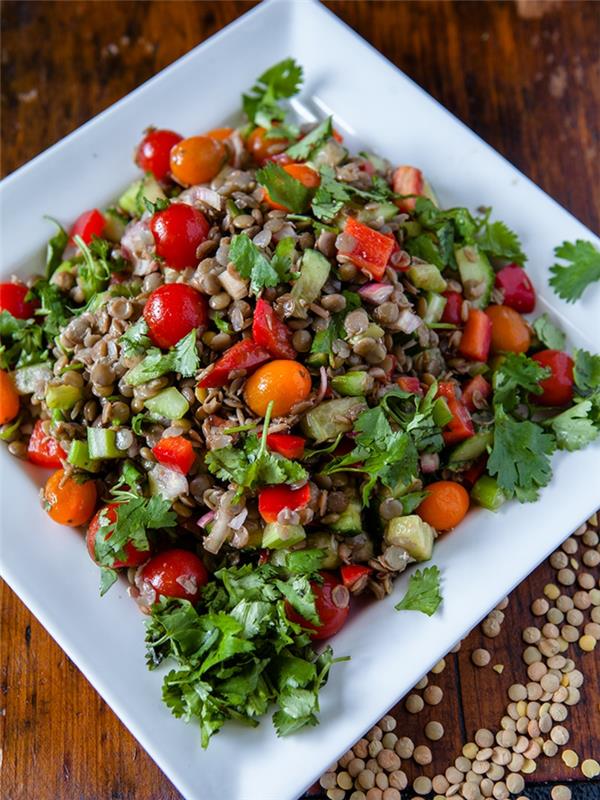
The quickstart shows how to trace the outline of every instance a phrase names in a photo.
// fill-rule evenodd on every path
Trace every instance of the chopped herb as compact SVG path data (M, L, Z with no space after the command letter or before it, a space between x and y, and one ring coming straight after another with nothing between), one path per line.
M57 221L50 217L46 217L57 226L57 232L48 241L46 257L46 278L49 279L53 274L62 261L63 253L69 241L69 237L67 233Z
M86 301L91 300L96 295L106 289L112 273L121 271L124 267L123 259L113 259L111 255L113 243L95 236L88 246L79 236L75 236L74 240L81 252L83 262L79 264L77 273L79 285L83 292Z
M35 321L18 319L14 317L6 310L1 310L0 315L0 369L8 370L39 363L49 359L49 354L44 338L44 331Z
M143 194L138 199L142 200L146 210L153 215L168 208L170 204L170 200L168 198L158 197L154 202L150 200ZM140 194L144 192L145 187L143 181L140 187Z
M395 605L395 610L415 610L431 616L435 613L442 601L442 597L440 589L440 569L436 566L431 566L422 570L418 570L410 576L407 592L399 603Z
M580 449L586 446L596 439L600 433L600 427L594 419L598 412L590 398L579 402L550 420L549 424L555 436L559 448L565 450L572 451Z
M274 136L293 139L299 134L298 127L284 124L286 113L279 103L280 100L294 96L299 90L302 80L302 68L291 58L283 60L266 71L259 77L249 93L242 95L243 110L253 126L261 126Z
M486 219L476 239L477 245L485 252L488 257L503 259L523 265L527 259L526 255L522 252L522 247L517 234L508 228L505 223L498 221L490 223Z
M290 253L294 248L289 244L290 240L294 244L293 240L287 238L278 243L277 249L271 262L246 234L238 234L232 238L229 252L229 256L241 278L249 279L252 292L257 295L264 287L274 287L287 278L285 271L291 263Z
M564 349L566 342L566 336L550 319L546 313L544 313L534 321L533 326L535 333L542 344L551 349L555 349L560 350Z
M159 377L170 372L177 372L183 377L193 377L199 368L199 360L196 343L197 331L193 329L165 354L157 348L148 349L146 357L128 372L125 377L126 382L132 386L137 386Z
M577 388L581 395L586 396L600 389L600 355L594 355L583 349L579 349L575 353L574 377Z
M549 269L553 276L549 282L559 296L568 302L575 302L583 293L587 286L596 281L600 280L600 252L590 241L578 240L574 243L564 242L554 250L555 257L569 263L566 265L556 264Z
M542 389L538 383L551 375L551 370L523 354L507 353L499 367L494 374L493 382L494 390L494 403L503 405L507 410L512 410L522 401L526 400L528 393L541 395Z
M228 321L224 319L223 315L215 311L211 317L214 323L218 330L222 333L228 334L232 334L233 330L230 325Z
M270 162L256 172L256 176L258 183L265 187L271 199L293 213L302 213L307 208L313 191L308 188L301 182L284 170L280 165Z
M290 146L286 151L287 155L294 160L299 161L304 161L308 160L313 152L332 136L333 132L332 121L332 117L330 116L318 125L299 141Z
M140 317L137 321L130 326L120 338L119 342L123 356L128 357L139 354L148 350L153 345L149 336L149 330L144 318Z
M336 340L340 339L345 340L347 336L344 326L344 319L349 312L361 306L361 300L358 293L345 290L343 294L346 300L345 309L332 315L326 328L316 333L313 339L310 352L314 354L323 353L327 354L331 365L333 365L335 355L333 351L333 345Z

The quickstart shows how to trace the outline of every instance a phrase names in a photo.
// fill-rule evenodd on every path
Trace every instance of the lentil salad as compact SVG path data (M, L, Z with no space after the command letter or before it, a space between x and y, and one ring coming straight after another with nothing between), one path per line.
M150 617L147 635L149 667L171 657L178 667L166 676L162 695L175 715L200 720L203 746L228 718L251 723L275 703L274 724L281 735L317 721L318 692L333 662L330 647L317 654L310 643L334 635L347 619L352 596L368 591L380 599L391 591L393 579L411 563L429 561L437 535L458 525L473 502L494 511L509 498L532 501L551 478L550 457L556 448L575 449L596 438L600 421L598 357L579 350L572 360L548 317L525 321L536 302L518 237L504 225L461 208L442 210L419 169L393 165L371 152L351 156L329 119L303 131L287 120L283 101L298 91L302 69L288 59L265 72L242 101L248 124L184 139L173 131L148 129L135 154L143 174L110 209L83 212L68 233L60 226L48 245L46 273L25 285L16 280L0 286L1 434L12 454L53 470L42 495L49 515L62 525L88 525L86 546L101 570L102 593L125 571L133 597ZM441 601L438 570L430 566L412 576L407 595L397 607L433 613Z

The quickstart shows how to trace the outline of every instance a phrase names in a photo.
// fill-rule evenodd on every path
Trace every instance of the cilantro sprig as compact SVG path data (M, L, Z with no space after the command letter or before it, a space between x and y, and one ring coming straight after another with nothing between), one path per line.
M271 135L284 138L295 139L299 132L297 126L285 124L286 110L280 105L280 101L294 96L299 91L302 81L303 69L291 58L287 58L271 67L262 74L247 94L242 94L242 101L243 109L251 125L263 127L267 130L267 136Z
M286 150L286 154L295 161L305 161L309 159L313 153L333 135L332 116L328 117L300 140L292 145Z
M257 296L264 287L273 287L290 279L290 272L292 264L292 256L295 246L294 238L287 237L280 240L270 261L246 234L238 234L232 237L229 253L229 257L241 277L250 280L251 291Z
M574 302L581 297L586 288L593 282L600 280L600 251L592 242L577 239L575 243L565 241L554 250L555 257L568 263L566 265L558 263L549 268L553 276L549 282L559 297L569 302Z
M256 179L267 191L270 198L290 211L299 214L303 213L308 206L313 192L300 181L284 170L280 165L270 162L256 172Z
M170 372L180 373L182 377L193 377L198 370L200 365L196 344L197 332L195 328L184 337L166 354L157 348L150 348L143 360L125 374L125 381L132 386L137 386L162 376ZM130 333L128 338L121 337L126 352L131 352L132 348L139 347L146 339L144 328L140 325L134 335Z
M401 601L395 605L395 610L415 610L431 616L435 613L442 601L440 586L440 569L436 566L431 566L422 570L418 570L410 576L407 590Z

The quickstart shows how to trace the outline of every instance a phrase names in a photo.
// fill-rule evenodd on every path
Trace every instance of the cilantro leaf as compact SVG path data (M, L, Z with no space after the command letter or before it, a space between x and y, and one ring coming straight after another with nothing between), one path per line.
M274 253L271 260L271 266L278 275L279 284L290 280L292 265L292 256L295 250L296 243L294 237L285 237L278 242Z
M400 602L394 606L396 610L417 610L431 617L435 612L443 600L440 589L440 570L436 565L417 571L411 575L406 593Z
M559 296L568 302L574 302L581 296L588 285L600 279L600 252L590 241L578 240L574 243L564 242L554 250L555 257L568 262L567 266L560 264L555 264L549 269L553 276L549 282Z
M580 394L586 396L600 388L600 355L594 355L583 349L579 349L575 353L574 377L576 385Z
M18 319L14 317L6 310L1 310L0 315L0 368L8 370L42 362L48 359L50 355L44 340L44 331L35 321Z
M512 261L522 265L526 262L527 256L523 253L521 244L517 234L507 227L505 223L498 221L491 223L486 221L476 239L476 243L488 256Z
M68 297L61 292L58 286L46 280L40 280L35 283L30 293L33 296L37 297L40 302L40 308L36 309L35 315L45 318L40 323L49 341L53 340L67 324L73 314L68 304Z
M321 181L312 199L311 209L314 216L325 222L332 222L344 205L352 200L358 198L368 201L380 202L392 199L396 197L386 182L381 176L373 175L371 187L367 189L360 189L350 184L335 180L335 169L325 164L319 169Z
M563 350L566 343L566 336L550 319L547 313L544 313L534 321L533 326L535 332L539 340L547 347L551 349Z
M502 405L509 410L514 408L523 397L524 393L541 394L543 390L538 383L551 374L551 370L523 354L508 353L494 374L493 382L494 392L494 403Z
M82 259L77 271L79 285L83 292L86 302L90 300L96 295L107 287L112 272L119 272L124 268L122 259L113 260L111 256L113 246L111 242L97 237L93 238L89 246L77 235L73 238L81 253Z
M217 328L220 332L228 334L232 334L233 330L230 325L228 321L223 318L223 315L215 311L211 316L211 318Z
M286 582L276 579L275 584L294 609L303 617L307 620L317 625L320 625L320 619L315 606L315 599L308 578L301 575Z
M433 241L431 237L425 234L421 234L406 241L405 249L414 257L416 257L428 263L433 264L442 270L448 263L447 258L445 258L437 244ZM443 225L439 230L447 230L446 225Z
M198 370L200 365L196 344L197 344L197 329L193 330L177 342L172 352L173 360L173 371L179 373L183 377L193 377Z
M296 126L284 124L286 114L284 109L278 104L281 99L292 97L298 92L302 81L302 68L293 59L289 58L281 61L270 68L259 77L249 93L242 95L242 101L243 109L251 125L264 127L267 131L267 138L271 135L292 139L296 137L299 132Z
M236 270L242 278L249 279L252 292L256 295L265 287L275 287L280 281L279 274L263 253L246 234L237 234L232 237L229 253L229 257L235 266Z
M152 342L149 336L149 329L145 320L142 315L138 320L129 327L122 335L119 340L121 347L122 354L126 357L136 355L151 348Z
M256 176L258 183L265 187L271 199L275 202L283 206L288 210L295 213L302 213L308 206L312 191L301 182L288 173L279 165L269 161L265 166L257 171Z
M333 314L330 319L326 328L317 332L313 338L310 353L324 353L328 355L330 363L333 365L334 358L333 345L336 340L341 339L346 339L347 335L344 326L344 319L349 312L361 306L361 301L358 293L345 290L343 294L346 301L346 305L343 311Z
M53 274L62 261L63 253L68 244L69 238L68 234L58 222L50 217L46 217L56 225L57 229L56 233L48 241L46 257L46 278L49 279Z
M596 439L600 433L600 429L589 416L595 411L591 400L587 399L578 403L551 419L549 423L556 437L557 444L560 449L571 451L581 449Z
M320 123L316 127L300 140L292 145L286 150L286 154L295 161L304 161L308 160L313 152L332 136L333 132L332 121L332 117L330 116Z
M130 386L137 386L157 378L169 372L176 372L185 377L193 377L199 368L199 359L196 344L197 330L193 329L165 354L157 348L150 348L144 359L126 373L125 380ZM138 332L135 336L134 341L139 341L146 335ZM125 346L130 347L129 342Z

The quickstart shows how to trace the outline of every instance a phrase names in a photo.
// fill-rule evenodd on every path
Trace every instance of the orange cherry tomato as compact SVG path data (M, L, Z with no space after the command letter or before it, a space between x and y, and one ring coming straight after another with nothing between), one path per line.
M530 331L523 317L514 309L504 305L492 305L485 311L492 323L491 344L491 349L493 353L507 352L524 353L531 347L531 336Z
M213 179L221 169L227 158L227 151L223 144L216 139L208 136L195 136L183 140L175 145L171 150L170 157L170 166L173 177L182 185L187 186L205 183Z
M233 128L229 127L221 127L223 128L212 129L203 135L221 142L226 140L230 137L234 130Z
M311 391L311 376L305 367L294 360L279 359L268 362L251 375L246 384L245 397L247 404L256 415L264 417L269 403L273 401L272 416L276 417L288 414L294 405L306 399Z
M306 187L310 189L316 189L320 184L321 180L319 175L316 171L305 164L297 163L284 164L283 169L291 176L302 183ZM269 204L272 208L286 211L290 211L286 207L272 200L265 188L264 193L263 201Z
M469 508L469 495L463 486L453 481L439 481L426 486L424 490L429 493L417 508L417 514L426 522L438 530L449 530L459 524L465 516Z
M0 424L5 424L17 417L20 407L20 399L9 373L5 371L0 371Z
M246 141L246 147L256 162L261 165L268 160L286 150L290 143L288 139L284 138L266 137L267 130L261 127L257 127L248 137Z
M44 488L44 499L49 516L55 521L61 524L76 527L87 523L94 512L97 500L96 483L92 480L80 483L70 477L65 477L64 469L59 469L50 476Z

